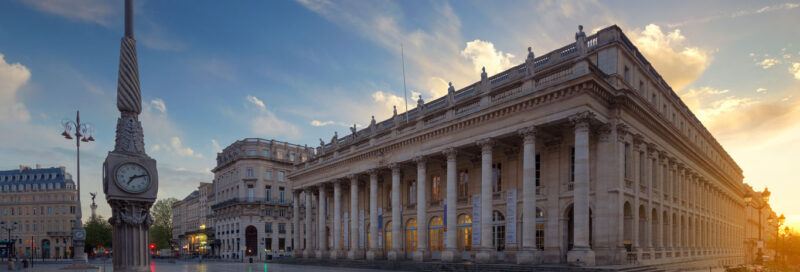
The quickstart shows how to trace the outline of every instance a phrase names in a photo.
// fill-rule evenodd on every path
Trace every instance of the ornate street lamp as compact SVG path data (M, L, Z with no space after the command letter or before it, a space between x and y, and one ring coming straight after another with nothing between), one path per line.
M12 243L10 232L17 229L17 222L12 222L14 223L10 225L12 226L6 226L6 222L4 221L0 223L0 226L4 231L5 229L8 233L7 245L8 249L6 253L8 257L8 261L12 261L11 260L13 253L13 245L12 247L13 241Z
M80 195L80 142L91 142L95 140L93 137L93 127L89 124L85 123L81 123L79 113L77 110L75 121L69 120L62 121L62 125L64 129L61 135L69 140L73 139L71 134L75 136L77 159L77 183L76 187L77 191L77 201L78 205L76 213L76 220L72 231L74 252L73 264L85 264L86 260L84 257L83 243L84 243L86 234L83 228L81 219L82 217ZM88 133L88 139L86 136Z
M762 243L761 233L762 229L761 224L761 209L767 206L767 203L771 194L766 186L764 190L760 195L762 200L757 204L753 204L753 195L749 192L745 195L744 199L747 205L752 207L758 210L758 242ZM756 261L758 265L763 263L763 259L761 245L759 245L757 255ZM772 221L771 213L767 221Z

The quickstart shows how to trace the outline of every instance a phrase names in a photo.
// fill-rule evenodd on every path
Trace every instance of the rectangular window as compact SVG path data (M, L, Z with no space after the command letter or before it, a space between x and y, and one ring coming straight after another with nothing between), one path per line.
M286 214L287 210L282 208L279 211L279 216L282 217L286 217Z
M643 81L639 81L639 89L640 93L644 94L645 92L644 82Z
M265 215L268 216L272 216L272 210L268 208L265 210Z
M460 171L459 175L458 186L458 196L461 198L467 198L469 195L469 182L468 177L469 179L468 170L466 169Z
M248 202L252 202L254 197L254 190L253 185L247 185L248 197Z
M270 222L266 223L265 222L265 227L266 233L272 233L272 223Z
M409 199L408 203L411 204L415 204L416 202L416 181L412 180L413 181L410 181L408 188L409 188L408 193L408 199Z
M284 203L285 195L285 191L284 187L279 187L279 203Z
M574 182L575 180L575 150L574 146L571 146L570 149L570 161L569 165L570 171L570 182Z
M282 233L286 233L286 224L284 223L279 223L278 225L279 229L279 233L284 234Z
M76 210L76 207L74 206L70 206L70 214L75 214Z
M626 143L625 142L624 151L624 174L625 178L629 178L630 176L629 172L630 172L629 158L630 150L630 144Z
M248 153L249 156L256 156L256 150L249 150Z
M639 159L639 172L640 170L639 176L639 180L640 184L644 184L645 176L645 154L644 152L640 152Z
M502 165L501 163L497 163L492 165L492 191L495 192L500 192L502 189Z
M658 185L657 176L657 163L655 159L654 158L651 162L651 167L652 175L651 173L652 179L651 181L653 185L653 188L658 188L657 183Z
M262 156L268 158L270 157L270 153L269 150L265 150L267 149L263 150L262 151Z
M541 184L541 166L540 155L541 154L537 153L535 155L535 183L536 187L539 187Z
M432 177L431 190L431 195L432 201L437 201L441 200L441 194L440 190L441 186L441 177L439 176L434 176Z
M289 156L289 160L291 161L295 161L295 153L290 153Z
M628 83L630 83L629 74L629 69L626 65L624 68L624 80Z
M272 180L272 172L271 170L267 170L266 172L265 170L265 177L263 177L267 180Z
M285 181L285 172L283 171L279 171L279 175L278 180L281 181Z
M250 178L254 177L254 173L252 168L248 168L247 171L247 177Z
M266 186L265 193L265 199L268 203L271 199L271 186Z

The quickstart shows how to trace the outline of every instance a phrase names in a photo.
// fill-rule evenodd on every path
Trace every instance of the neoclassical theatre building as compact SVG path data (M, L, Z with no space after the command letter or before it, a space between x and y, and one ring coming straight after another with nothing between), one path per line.
M305 242L297 247L306 257L323 258L427 260L526 263L566 263L586 265L689 263L707 265L741 264L743 260L743 234L744 218L735 214L743 210L745 188L741 169L617 26L610 26L590 36L579 30L571 44L537 57L530 49L526 62L489 78L484 71L479 81L458 90L451 86L446 96L426 103L420 99L416 108L378 123L373 119L369 126L318 146L314 155L291 172L294 198L304 201L304 220L294 216L295 225L304 225L305 232L294 232L295 240ZM300 201L294 201L294 212L299 213Z

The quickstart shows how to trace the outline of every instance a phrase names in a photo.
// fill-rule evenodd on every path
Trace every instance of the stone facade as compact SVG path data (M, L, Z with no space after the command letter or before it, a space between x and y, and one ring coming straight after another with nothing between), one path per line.
M75 221L78 210L77 191L71 176L64 167L54 168L40 168L37 164L36 168L22 166L17 170L0 171L0 220L5 228L13 228L16 222L16 228L10 232L11 240L13 244L15 257L55 258L62 258L69 257L72 253L72 236L71 231ZM7 244L9 232L4 229L0 229L0 241Z
M616 25L587 36L580 30L575 36L576 42L536 58L530 49L526 62L491 77L483 73L478 82L426 103L420 99L416 108L378 123L373 119L369 126L340 138L335 134L329 143L321 142L313 156L290 174L295 195L305 195L305 207L326 207L305 209L305 219L293 218L297 225L304 224L309 232L300 248L306 258L397 259L526 263L568 263L580 265L653 264L683 263L710 266L743 264L744 223L740 211L746 206L742 198L746 190L740 168ZM302 202L295 202L296 211Z
M312 149L284 142L254 138L246 138L230 145L217 155L217 165L212 171L214 175L213 187L214 199L210 201L213 215L213 227L216 237L214 244L220 248L215 254L223 258L242 258L242 256L263 259L270 255L275 256L295 248L296 243L292 235L296 227L291 221L292 215L299 212L291 206L294 200L291 183L288 178L294 163L301 163L308 159L312 153Z

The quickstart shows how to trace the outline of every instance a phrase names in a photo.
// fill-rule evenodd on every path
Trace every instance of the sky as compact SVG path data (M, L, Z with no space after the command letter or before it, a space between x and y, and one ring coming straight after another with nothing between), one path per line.
M800 25L800 2L768 1L340 1L311 0L287 1L167 1L143 0L135 1L135 25L143 105L142 115L147 153L158 161L160 184L158 198L187 196L201 182L211 182L216 153L239 138L257 137L317 146L320 138L327 140L336 132L345 135L351 125L365 126L373 115L379 121L391 116L393 105L404 111L403 54L409 110L420 96L426 101L444 95L449 81L458 89L480 80L480 67L485 66L489 76L524 61L529 45L538 56L572 42L578 25L583 25L588 34L614 24L619 25L744 171L744 181L759 190L769 186L772 206L795 227L800 227L800 203L794 197L800 195L795 154L800 153ZM111 213L102 193L102 161L113 147L117 110L115 106L120 39L123 34L123 1L99 0L12 0L0 2L0 169L15 169L21 165L64 166L75 175L75 143L61 138L61 121L81 112L82 121L92 123L96 142L81 145L83 212L89 214L89 192L98 192L98 213L106 217Z

